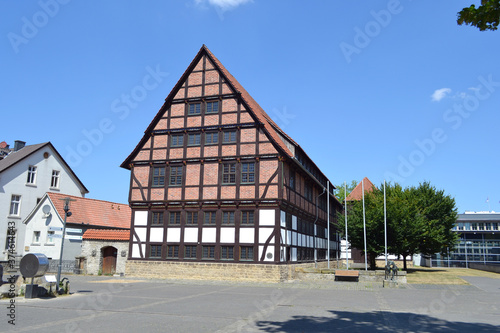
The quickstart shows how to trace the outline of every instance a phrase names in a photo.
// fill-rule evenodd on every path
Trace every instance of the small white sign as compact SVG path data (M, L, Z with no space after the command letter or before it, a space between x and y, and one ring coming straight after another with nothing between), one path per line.
M64 229L61 227L50 226L49 229L49 231L61 231Z
M45 280L50 283L53 282L55 283L56 281L57 283L56 276L54 275L45 275Z
M66 233L82 233L82 229L68 228L66 228Z
M62 234L55 234L51 236L53 237L51 238L62 238Z
M82 240L82 236L70 235L66 235L66 239L71 240Z

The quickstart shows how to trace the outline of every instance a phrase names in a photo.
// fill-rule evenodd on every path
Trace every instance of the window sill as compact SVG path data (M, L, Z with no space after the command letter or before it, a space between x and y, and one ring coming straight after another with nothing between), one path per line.
M21 220L21 217L16 215L10 215L6 217L9 219L16 219Z
M37 185L36 184L26 183L25 186L35 188L37 188Z
M30 244L30 246L41 246L41 244L39 243L34 243Z
M56 191L60 191L60 189L55 187L50 187L49 190Z
M44 246L55 246L55 243L45 243Z

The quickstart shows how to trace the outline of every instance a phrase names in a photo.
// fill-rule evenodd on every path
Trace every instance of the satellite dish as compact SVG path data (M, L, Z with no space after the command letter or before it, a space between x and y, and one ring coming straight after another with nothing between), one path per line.
M51 207L48 205L44 205L42 208L42 210L45 215L46 216L50 215L50 213Z

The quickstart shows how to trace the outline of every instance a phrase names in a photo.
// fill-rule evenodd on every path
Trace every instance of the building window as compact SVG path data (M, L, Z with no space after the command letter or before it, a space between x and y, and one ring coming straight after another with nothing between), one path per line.
M210 225L214 225L216 222L216 212L214 211L210 211L212 212L205 212L204 215L204 224Z
M198 212L187 212L186 216L187 216L186 220L186 224L198 224Z
M201 134L199 133L196 133L192 134L188 134L188 145L193 146L197 146L201 144Z
M234 225L234 220L235 222L234 216L235 218L234 212L223 212L223 219L222 223L228 225Z
M169 224L174 225L179 225L180 223L181 212L170 212L169 215Z
M49 244L53 244L54 242L54 233L56 232L52 231L48 231L47 234L47 243Z
M193 104L189 104L188 113L190 115L199 115L201 112L201 103L191 103Z
M152 225L163 225L164 217L164 213L162 212L153 212L152 215Z
M246 225L253 225L254 223L254 211L242 211L242 213L241 224Z
M294 171L290 171L289 184L290 189L295 190L295 173Z
M184 258L191 259L195 259L197 258L196 251L197 246L195 245L186 245L185 248L185 253Z
M12 195L11 198L10 211L9 215L12 216L19 216L20 214L20 210L21 196L19 195Z
M183 134L180 134L176 135L172 135L171 138L171 146L174 147L182 147L183 145L183 140L184 136Z
M224 260L230 260L234 259L234 247L232 246L221 246L221 259Z
M34 231L33 234L33 238L32 242L36 244L40 243L40 231Z
M162 246L160 245L150 245L150 258L161 258Z
M223 143L235 143L236 141L236 131L227 131L223 132Z
M177 186L182 185L182 166L172 166L170 169L170 185L173 186Z
M52 172L51 183L51 187L54 188L59 188L59 183L60 171L54 170Z
M240 249L240 260L253 260L253 247L249 246L241 246Z
M156 187L165 185L165 168L163 167L154 167L153 170L153 179L152 186Z
M306 183L304 188L304 194L305 198L309 201L312 201L313 199L313 192L312 185L308 183Z
M174 259L179 257L179 246L177 245L168 245L167 248L167 258L170 259Z
M203 246L202 249L202 258L205 259L215 259L215 246Z
M218 144L218 132L209 132L205 134L205 144L209 145L214 144Z
M206 105L206 113L218 113L219 109L219 101L214 101L212 102L207 102Z
M28 167L27 184L33 184L33 186L36 182L36 179L37 167L35 166L30 166Z
M251 162L253 163L242 163L241 165L242 169L241 174L241 182L244 183L254 183L255 181L255 163Z
M234 184L236 181L236 163L224 163L223 166L223 178L222 183L225 184Z

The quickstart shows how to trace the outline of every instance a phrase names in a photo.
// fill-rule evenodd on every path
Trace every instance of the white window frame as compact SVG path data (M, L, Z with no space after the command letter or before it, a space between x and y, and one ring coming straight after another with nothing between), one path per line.
M52 170L51 182L51 186L50 187L55 189L59 189L60 185L60 174L61 174L59 170Z
M31 165L28 167L28 171L26 184L29 185L36 185L37 167L38 166Z
M13 194L11 196L10 208L9 212L9 216L20 216L21 204L21 200L22 196L21 195ZM15 206L15 210L14 208Z
M51 245L54 244L54 238L55 232L53 231L47 231L47 236L46 243Z
M41 232L39 231L33 231L32 245L33 244L40 244Z

